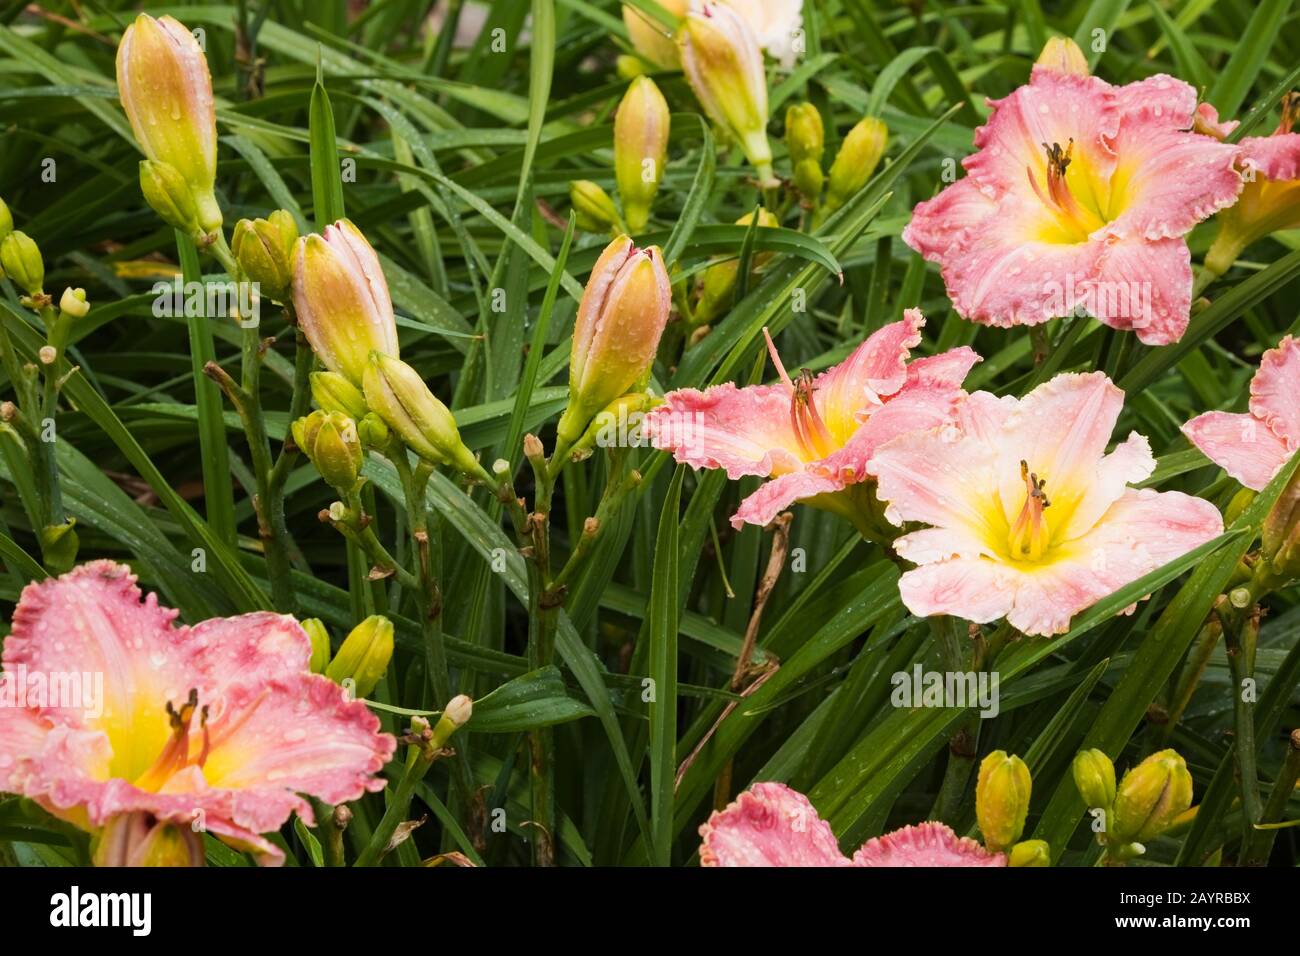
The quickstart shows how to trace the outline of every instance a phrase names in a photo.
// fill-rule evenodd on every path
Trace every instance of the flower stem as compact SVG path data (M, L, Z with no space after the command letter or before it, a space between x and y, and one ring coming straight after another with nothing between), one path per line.
M1266 803L1262 809L1258 823L1262 825L1280 822L1300 776L1300 730L1293 730L1289 738L1287 752ZM1248 839L1240 858L1240 864L1244 866L1262 866L1267 864L1277 833L1276 829L1256 829Z

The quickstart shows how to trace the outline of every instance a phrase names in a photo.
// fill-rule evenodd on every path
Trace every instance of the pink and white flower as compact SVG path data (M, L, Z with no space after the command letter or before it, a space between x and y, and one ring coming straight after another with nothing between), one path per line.
M3 651L3 681L16 680L18 674L102 674L103 699L91 708L76 700L48 698L25 706L0 706L0 790L28 796L52 814L94 834L125 815L146 814L155 820L203 830L273 866L284 861L282 850L261 835L277 830L295 812L309 825L315 821L305 793L331 804L346 803L385 786L376 774L389 760L397 744L362 702L349 699L341 687L309 671L310 641L293 617L261 612L205 621L193 627L172 625L178 612L161 607L153 593L143 598L128 567L108 561L93 561L57 578L28 585L21 595Z
M805 370L793 381L771 347L780 383L741 388L730 382L704 390L684 389L667 394L664 404L647 414L644 429L655 447L673 452L676 460L696 468L724 468L730 479L757 475L772 478L744 501L731 520L736 529L747 523L765 525L797 500L843 515L867 535L879 532L871 526L867 463L877 447L900 434L937 427L947 421L962 396L961 382L980 357L966 346L908 363L909 352L920 343L924 317L914 308L901 320L876 331L842 363L815 377Z
M904 435L877 450L870 463L889 520L922 522L930 527L901 536L893 545L901 557L919 566L900 577L902 602L917 616L948 614L982 624L1003 618L1026 634L1047 636L1066 632L1073 615L1223 532L1222 516L1209 502L1180 493L1128 487L1149 477L1156 465L1147 440L1134 432L1107 455L1105 449L1122 408L1123 394L1103 373L1061 374L1020 398L971 393L952 428Z
M841 852L834 834L805 796L778 782L755 783L722 811L715 811L699 830L703 840L699 855L703 867L1001 867L1008 865L1004 854L989 852L974 840L958 837L949 827L934 821L904 828L865 842L850 859Z
M1185 235L1200 221L1235 202L1243 184L1235 167L1238 148L1192 131L1197 95L1192 86L1163 74L1117 88L1095 76L1062 72L1042 65L1034 67L1030 82L990 105L994 109L988 123L975 132L976 153L962 161L968 175L917 207L902 237L910 246L938 264L957 313L970 320L993 326L1035 325L1063 315L1085 312L1114 328L1135 331L1142 343L1160 345L1178 341L1188 324L1193 277Z
M1300 447L1300 341L1288 335L1275 348L1264 353L1259 368L1251 381L1248 412L1237 414L1219 411L1206 412L1186 423L1182 430L1190 441L1231 476L1250 489L1261 491Z

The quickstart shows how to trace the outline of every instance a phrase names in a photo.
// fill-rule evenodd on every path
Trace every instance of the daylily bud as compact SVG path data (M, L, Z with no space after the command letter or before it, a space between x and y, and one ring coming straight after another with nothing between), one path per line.
M92 844L92 861L96 867L198 867L205 864L201 835L189 824L155 819L146 812L138 811L113 815L99 831Z
M0 241L0 265L13 282L30 295L34 296L43 292L44 266L40 250L32 239L21 231L13 230Z
M888 130L883 122L873 117L866 117L853 127L845 138L829 172L826 210L827 214L839 208L855 195L867 182L883 156L888 142Z
M709 324L729 310L734 301L740 264L738 259L733 258L710 266L703 274L697 285L698 299L693 311L693 320L698 325ZM780 226L776 216L764 209L759 209L759 227L774 228ZM752 259L753 266L760 266L770 258L769 253L755 253ZM753 222L754 214L750 213L737 220L737 225L749 226Z
M1116 795L1116 777L1113 763L1105 753L1097 749L1081 750L1075 757L1072 766L1072 772L1077 789L1089 808L1098 808L1109 810L1113 805Z
M756 168L760 182L765 187L777 184L772 172L772 156L766 133L768 118L768 95L762 51L754 32L739 14L724 3L706 2L683 18L677 37L683 70L704 112L719 126L728 131L739 144L746 157Z
M577 226L585 231L597 233L609 233L616 229L620 220L619 213L611 196L598 184L589 180L578 180L570 183L570 199L575 211Z
M793 104L786 112L786 143L793 169L795 183L800 192L810 200L815 201L819 198L825 178L822 167L824 151L824 127L821 115L817 108L811 103Z
M339 220L319 234L310 234L296 241L293 258L293 300L298 322L312 348L326 368L344 375L355 385L360 385L372 350L394 358L399 354L396 324L387 284L378 257L361 232L349 220Z
M363 388L367 404L406 445L419 456L435 464L448 463L470 476L481 477L486 475L475 457L462 441L453 413L434 396L417 372L399 359L373 352L364 376Z
M39 536L43 561L46 567L55 574L61 574L71 570L75 564L79 546L79 539L74 529L75 519L70 518L60 524L47 525L41 529Z
M1253 502L1258 493L1251 489L1243 487L1230 500L1224 511L1224 526L1231 526Z
M339 372L319 371L310 374L309 379L312 396L319 407L326 411L341 412L358 421L368 413L363 394L355 385Z
M291 427L295 442L311 460L328 484L343 493L350 491L356 484L364 457L354 420L341 413L318 410L293 422Z
M976 817L987 848L996 852L1004 849L1017 842L1023 831L1027 815L1032 787L1030 772L1022 759L999 750L989 754L981 763L976 788Z
M444 716L458 727L464 726L472 718L473 704L472 699L466 695L458 695L449 702L444 711Z
M680 64L678 52L669 29L655 19L624 3L622 10L624 22L633 46L637 54L655 66L664 69L676 69ZM690 0L659 0L660 6L678 17L685 15Z
M1029 840L1017 843L1009 849L1007 856L1008 867L1047 867L1051 866L1050 845L1044 840Z
M1300 577L1300 477L1294 475L1264 520L1262 532L1262 553L1270 562L1277 573L1285 577Z
M147 158L173 167L189 187L200 228L205 232L216 232L223 220L214 195L217 137L211 79L203 50L189 30L169 15L157 19L141 13L124 33L117 52L117 78L119 94L136 139Z
M386 446L390 438L391 433L385 422L375 413L369 412L358 423L358 433L363 446L371 448L382 448Z
M644 440L639 430L645 412L657 401L643 391L624 395L612 402L594 416L582 436L568 452L575 461L588 456L593 447L623 447L634 441L638 442Z
M643 230L648 220L653 201L663 176L670 130L670 113L665 99L652 79L642 76L633 81L617 109L614 125L614 159L616 180L628 229L634 234Z
M1082 50L1072 39L1065 37L1050 37L1044 46L1035 65L1064 74L1086 76L1090 75L1090 69Z
M608 245L593 268L578 309L572 343L569 403L557 427L561 443L569 447L577 441L596 412L634 388L650 371L671 307L671 294L666 270L658 246L639 250L627 236L620 236Z
M1193 783L1183 758L1170 748L1151 755L1126 773L1118 788L1114 806L1113 831L1110 835L1114 841L1125 843L1135 842L1146 843L1167 829L1179 815L1191 807Z
M11 212L3 199L0 199L0 241L13 230L13 220Z
M139 164L139 182L144 199L165 223L191 236L201 235L204 231L198 220L198 211L189 185L178 171L168 164L151 160L142 160Z
M247 277L258 284L262 294L277 302L286 302L292 289L292 251L298 236L297 225L292 215L285 210L275 210L267 219L241 220L237 223L231 238L231 250Z
M309 618L299 621L300 625L308 637L311 645L311 655L309 661L309 668L312 673L323 674L327 668L331 655L331 645L328 631L322 621L316 618Z
M381 615L372 615L356 626L347 636L325 671L327 677L340 684L349 679L354 682L353 691L356 698L364 698L372 692L386 672L394 650L394 630L391 621Z
M89 312L90 306L86 300L86 294L83 288L70 288L65 288L60 300L59 307L63 313L74 318L82 318Z

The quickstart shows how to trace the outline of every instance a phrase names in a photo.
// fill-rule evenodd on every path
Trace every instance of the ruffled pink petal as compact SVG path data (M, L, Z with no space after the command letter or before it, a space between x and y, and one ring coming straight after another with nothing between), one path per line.
M228 618L213 618L190 628L181 647L186 654L187 668L191 673L204 675L201 696L212 697L237 684L282 679L308 672L311 650L310 641L294 617L266 612L255 612Z
M737 511L730 519L732 526L738 530L746 524L766 526L782 512L797 502L823 494L832 493L842 490L848 484L844 478L833 473L821 474L809 469L802 469L778 477L766 482L742 501Z
M1219 142L1214 138L1184 131L1188 123L1172 122L1157 106L1140 111L1126 113L1114 147L1120 158L1112 184L1111 209L1121 212L1105 231L1122 238L1160 239L1181 237L1201 221L1236 202L1243 180L1235 168L1240 152L1237 146Z
M1135 331L1140 341L1148 345L1165 345L1178 341L1186 330L1189 320L1193 277L1189 250L1183 238L1153 240L1133 239L1111 239L1106 242L1094 274L1088 282L1081 306L1100 321L1112 328Z
M385 782L375 776L391 758L397 742L391 735L379 733L379 720L361 701L349 700L343 689L320 675L304 674L234 689L223 698L223 710L209 718L213 749L202 771L210 786L237 791L243 811L234 820L260 833L278 827L285 820L278 801L300 791L332 804L351 802L367 792L382 790ZM276 809L262 817L255 803L266 798Z
M984 557L961 557L924 565L905 572L899 579L900 597L910 612L918 616L951 615L977 623L988 623L1008 616L1014 608L1018 585L1015 572L999 562ZM972 550L975 539L960 531L956 534L945 532L914 540L910 534L895 543L917 557L934 557L939 555L944 541L955 552Z
M965 177L944 189L936 196L915 206L910 220L902 234L903 241L929 261L940 261L950 248L964 245L972 233L980 229L998 210L998 203L983 191L973 178Z
M700 851L701 867L846 867L850 862L840 851L832 831L805 796L780 783L755 783L723 810L714 812L700 830L703 841Z
M1015 604L1007 621L1028 635L1050 636L1068 631L1071 617L1148 573L1213 539L1223 531L1222 516L1210 502L1177 492L1159 492L1149 489L1129 489L1107 512L1092 531L1057 550L1052 563L1019 576Z
M1145 437L1134 432L1098 463L1094 480L1088 493L1068 516L1068 527L1056 537L1068 541L1090 531L1111 506L1125 494L1129 485L1142 482L1152 474L1156 466L1149 442Z
M1226 139L1240 124L1238 120L1221 121L1217 110L1211 103L1203 102L1197 106L1194 117L1195 131L1221 140Z
M30 708L17 705L19 688L13 685L6 686L12 679L10 675L0 675L0 792L16 793L22 790L21 778L24 763L31 755L40 751L43 747L51 725ZM15 705L11 706L5 702L14 699Z
M817 404L823 418L833 433L839 431L841 440L846 440L848 431L855 428L859 411L879 404L882 399L898 391L907 379L907 360L911 349L920 344L925 319L918 309L907 309L902 320L885 326L872 334L843 362L818 376L814 385Z
M1287 443L1263 422L1251 415L1214 411L1200 415L1185 424L1182 429L1189 440L1209 458L1245 487L1258 491L1263 489L1289 458Z
M1047 492L1052 501L1049 521L1058 522L1062 513L1072 514L1080 503L1095 492L1097 470L1123 405L1124 394L1101 372L1060 374L1024 395L1014 413L1008 416L999 442L1001 446L999 484L1004 511L1009 522L1019 513L1025 497L1025 485L1017 464L1022 459L1032 472L1047 480Z
M102 560L89 562L64 575L25 586L14 613L12 631L4 643L3 660L6 670L24 669L49 675L102 675L104 697L102 723L126 720L135 710L138 696L154 701L161 716L168 688L177 688L180 697L188 690L178 645L185 633L171 626L178 612L158 606L154 593L142 598L133 573L124 565ZM73 726L82 726L87 718L87 702L70 701L41 709L42 716Z
M1114 103L1113 86L1096 77L1067 74L1036 67L1029 84L1019 87L1004 99L988 102L993 111L987 124L976 130L974 140L978 152L962 161L969 175L994 196L1028 189L1029 172L1041 184L1046 182L1046 153L1043 144L1058 144L1063 148L1072 141L1077 164L1068 173L1071 189L1078 193L1080 186L1104 196L1104 186L1114 168L1115 156L1108 144L1119 128L1119 113Z
M912 361L908 366L907 382L905 387L922 386L933 388L959 388L974 365L983 359L970 347L962 346L934 356L924 357Z
M655 448L672 451L676 461L697 468L723 468L732 480L748 475L765 476L793 471L801 467L804 456L791 424L791 390L785 385L740 387L727 383L706 390L684 389L666 394L664 403L645 416L643 428Z
M1250 166L1269 180L1283 181L1300 179L1300 133L1276 133L1266 137L1246 137L1241 141L1242 163Z
M1288 335L1276 347L1264 353L1258 370L1251 382L1249 407L1251 414L1260 419L1286 443L1287 450L1292 452L1300 448L1300 341Z
M1137 122L1148 122L1163 127L1185 130L1191 126L1197 110L1197 92L1193 86L1166 74L1157 74L1139 81L1113 88L1114 101L1122 116L1122 124Z
M868 841L855 853L852 862L854 866L869 867L1002 867L1007 865L1006 856L989 852L971 838L959 838L949 827L937 822L926 822L918 825L908 826Z

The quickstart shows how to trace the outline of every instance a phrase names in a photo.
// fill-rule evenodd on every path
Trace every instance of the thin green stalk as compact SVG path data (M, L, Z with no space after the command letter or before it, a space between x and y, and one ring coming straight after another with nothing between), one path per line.
M1255 692L1246 692L1246 683L1254 681L1256 648L1260 615L1258 605L1238 606L1242 600L1234 601L1239 592L1245 592L1249 601L1248 589L1236 589L1228 600L1230 609L1222 611L1226 647L1233 683L1234 749L1242 802L1242 848L1244 853L1254 837L1256 824L1260 821L1262 808L1257 768L1254 711Z
M1295 730L1289 736L1287 753L1258 820L1259 826L1264 827L1281 822L1289 801L1295 792L1297 781L1300 777L1300 730ZM1272 828L1256 829L1249 837L1240 858L1240 864L1244 866L1262 866L1267 864L1278 831Z

